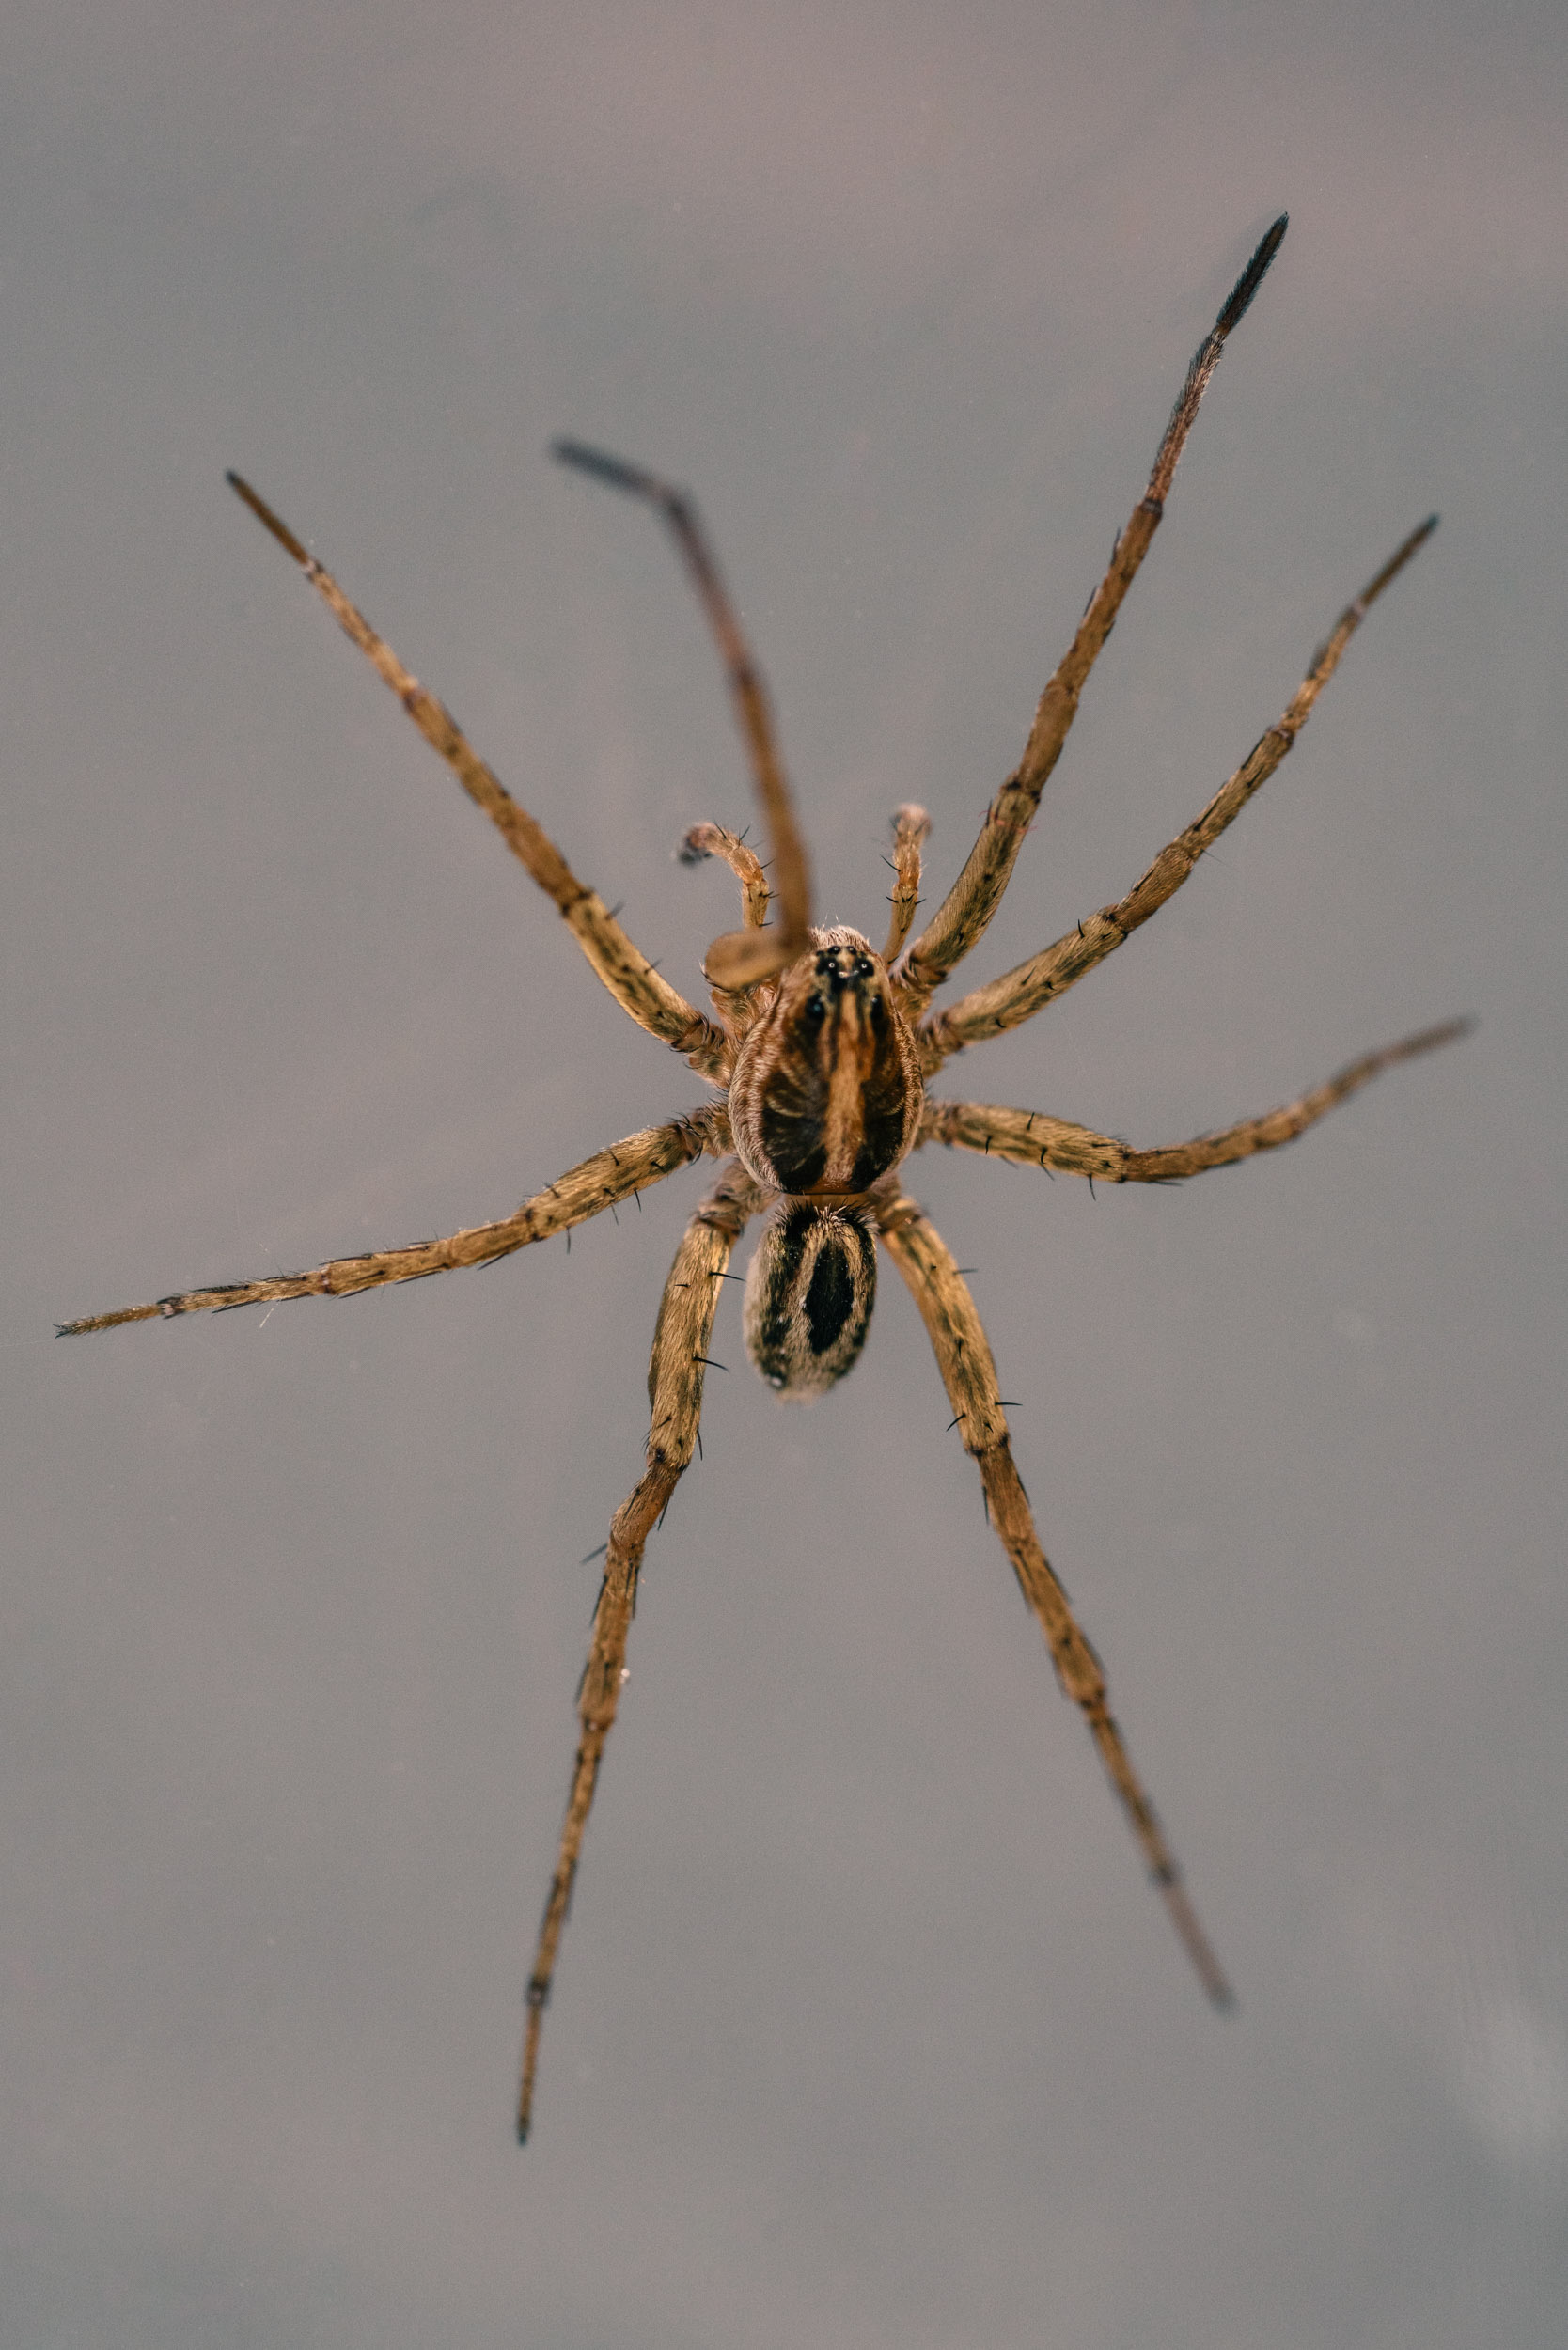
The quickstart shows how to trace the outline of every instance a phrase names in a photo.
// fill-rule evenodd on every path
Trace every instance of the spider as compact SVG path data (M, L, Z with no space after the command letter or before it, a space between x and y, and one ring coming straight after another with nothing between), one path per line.
M927 1097L926 1083L951 1056L1025 1022L1085 977L1168 900L1289 752L1367 611L1436 527L1434 516L1411 534L1339 619L1283 713L1190 825L1164 849L1131 890L1011 970L933 1013L931 998L986 932L1074 718L1080 693L1160 521L1179 457L1227 338L1247 311L1286 233L1283 215L1269 227L1191 363L1142 494L1038 708L1020 764L992 803L963 870L913 943L928 817L911 805L893 817L891 920L882 951L849 926L814 927L808 860L776 744L767 695L690 496L648 472L571 440L554 446L560 462L651 505L674 536L722 658L772 849L768 863L718 823L698 823L681 844L683 860L723 859L741 884L744 927L713 942L704 961L714 1017L698 1010L650 964L616 919L290 530L236 474L229 484L284 548L563 916L596 974L627 1012L714 1089L704 1104L596 1152L502 1219L434 1242L333 1261L306 1273L184 1292L60 1326L62 1334L313 1294L337 1296L492 1261L572 1228L706 1155L720 1162L717 1179L687 1226L659 1304L648 1379L651 1417L644 1472L612 1520L579 1700L580 1741L527 1996L517 2133L529 2135L541 2024L602 1760L618 1708L643 1551L697 1449L704 1374L721 1283L747 1222L769 1215L745 1281L744 1331L750 1360L782 1400L811 1402L853 1369L872 1315L878 1240L914 1295L996 1533L1044 1635L1061 1688L1078 1706L1187 1956L1217 2009L1233 1999L1111 1711L1104 1670L1042 1548L1016 1465L987 1338L954 1257L901 1181L903 1161L930 1142L1107 1182L1169 1183L1287 1143L1387 1068L1455 1039L1468 1024L1450 1021L1364 1056L1280 1108L1178 1145L1143 1151L1038 1111Z

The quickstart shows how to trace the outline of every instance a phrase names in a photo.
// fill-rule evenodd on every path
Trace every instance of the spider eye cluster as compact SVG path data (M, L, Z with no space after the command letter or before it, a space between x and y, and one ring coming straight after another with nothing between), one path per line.
M828 1390L855 1366L866 1340L875 1295L875 1248L864 1220L855 1210L823 1211L803 1200L786 1200L767 1225L749 1266L745 1287L744 1327L748 1356L761 1376L782 1400L810 1403Z

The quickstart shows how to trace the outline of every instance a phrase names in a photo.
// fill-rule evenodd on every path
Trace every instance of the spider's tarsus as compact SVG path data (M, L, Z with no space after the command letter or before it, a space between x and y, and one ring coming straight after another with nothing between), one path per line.
M274 538L303 569L313 569L313 559L303 544L237 472L231 469L226 472L226 481Z
M1373 602L1439 526L1440 515L1433 513L1406 538L1356 600L1357 605L1364 609Z
M1263 236L1216 319L1214 334L1222 341L1245 315L1283 240L1289 224L1289 213L1281 212Z
M648 471L613 455L563 436L551 442L549 454L557 462L630 494L663 502L672 494L667 485Z

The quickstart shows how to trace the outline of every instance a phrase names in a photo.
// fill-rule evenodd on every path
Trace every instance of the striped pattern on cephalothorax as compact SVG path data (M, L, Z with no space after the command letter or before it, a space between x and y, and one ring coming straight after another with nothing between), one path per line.
M729 1091L729 1110L736 1150L753 1179L791 1197L838 1200L863 1194L898 1165L915 1145L924 1101L917 1042L895 1003L885 963L857 930L837 926L811 931L811 949L782 973L774 999L741 1044Z

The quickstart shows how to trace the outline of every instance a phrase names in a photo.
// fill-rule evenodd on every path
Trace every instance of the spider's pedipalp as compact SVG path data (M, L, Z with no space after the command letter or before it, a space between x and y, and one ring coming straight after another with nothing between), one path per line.
M1040 1544L1027 1496L1014 1464L990 1348L977 1310L953 1258L919 1206L905 1195L881 1198L873 1206L878 1230L921 1313L965 1449L980 1468L989 1518L1014 1568L1021 1589L1047 1640L1059 1684L1081 1711L1179 1936L1211 2001L1223 2010L1233 2005L1233 1994L1184 1890L1177 1864L1110 1709L1105 1672Z
M1288 216L1280 214L1262 240L1193 360L1164 434L1144 495L1116 542L1107 571L1086 608L1071 646L1043 690L1019 767L993 802L967 861L933 918L909 950L897 979L905 1010L917 1021L935 990L983 934L1010 879L1020 847L1075 715L1079 696L1162 517L1175 466L1226 340L1249 306L1284 237Z
M1409 535L1358 596L1344 608L1285 710L1193 822L1162 851L1126 897L1087 917L1040 953L929 1018L919 1030L922 1065L928 1075L960 1049L1018 1026L1062 994L1123 943L1184 883L1198 862L1283 761L1371 606L1436 529L1438 518L1434 514Z
M922 847L931 831L931 821L926 809L912 803L898 807L892 818L894 886L890 899L890 925L883 960L891 967L903 948L918 906L922 867Z
M726 862L742 885L745 932L754 933L763 929L771 898L765 869L744 839L711 821L691 827L675 852L680 862L692 866L716 855ZM736 1044L744 1038L761 1010L761 989L751 985L732 989L713 983L713 1001Z
M556 845L473 749L445 706L418 683L320 563L243 478L231 470L226 478L242 501L301 568L340 626L400 699L426 741L444 759L476 805L489 816L530 875L552 897L600 979L639 1026L683 1054L699 1073L717 1076L723 1065L728 1039L652 968L597 895L579 882Z
M157 1301L58 1325L57 1335L82 1335L133 1322L313 1295L342 1296L463 1267L489 1263L534 1243L571 1230L632 1194L649 1187L702 1155L729 1151L730 1138L724 1109L712 1104L689 1115L633 1135L582 1162L525 1201L508 1218L428 1243L330 1261L309 1271L172 1294Z
M571 439L557 439L551 452L560 462L654 505L670 528L698 594L725 666L770 840L780 919L765 942L749 930L727 934L711 945L703 966L713 985L737 992L782 970L806 946L811 909L808 862L778 751L765 683L744 634L692 497L647 470Z
M1455 1042L1469 1032L1473 1024L1462 1018L1424 1030L1361 1057L1319 1086L1270 1112L1177 1145L1142 1150L1042 1113L968 1102L927 1101L918 1143L940 1142L999 1159L1119 1183L1168 1183L1207 1169L1236 1164L1250 1156L1287 1144L1389 1067Z
M644 1475L612 1521L588 1662L577 1697L581 1731L555 1868L526 1994L527 2014L517 2119L519 2142L528 2137L541 2026L601 1762L623 1686L625 1654L643 1551L697 1448L707 1354L723 1273L747 1219L767 1202L737 1163L731 1160L687 1228L666 1284L655 1327L648 1380L651 1418Z
M682 864L696 865L716 855L727 864L742 885L744 926L750 931L764 928L772 894L762 864L741 838L712 822L703 822L688 829L675 854Z

